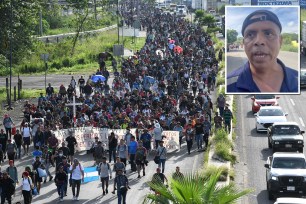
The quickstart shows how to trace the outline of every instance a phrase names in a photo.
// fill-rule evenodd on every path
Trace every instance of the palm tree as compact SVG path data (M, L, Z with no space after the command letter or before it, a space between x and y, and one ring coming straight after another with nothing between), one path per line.
M161 185L160 183L148 182L148 186L156 192L160 192L157 194L150 194L146 195L143 203L146 204L151 203L170 204L168 203L179 204L227 204L234 203L241 197L251 192L253 190L248 189L241 191L238 190L233 183L225 186L217 186L217 182L222 172L221 168L217 170L216 174L206 177L202 174L189 174L178 180L170 179L170 184L168 189L164 184Z

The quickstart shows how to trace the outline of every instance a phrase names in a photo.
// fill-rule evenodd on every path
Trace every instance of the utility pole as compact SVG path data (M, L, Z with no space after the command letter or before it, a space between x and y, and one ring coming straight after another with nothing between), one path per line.
M12 58L13 44L12 46L13 42L13 31L12 27L13 23L13 0L11 0L10 5L10 22L11 20L10 25L10 82L9 99L9 107L10 111L12 109L11 98L12 79Z
M39 13L40 25L40 36L43 36L43 30L42 17L42 12L41 8Z
M118 38L118 46L120 42L120 35L119 26L120 28L119 21L119 0L117 0L117 24ZM123 27L122 28L123 30Z
M95 25L97 25L97 11L96 0L94 0L94 11L95 21Z

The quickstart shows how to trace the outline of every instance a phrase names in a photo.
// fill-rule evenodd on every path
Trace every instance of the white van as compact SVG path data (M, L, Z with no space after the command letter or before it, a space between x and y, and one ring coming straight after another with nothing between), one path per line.
M185 5L177 5L176 9L177 7L177 12L176 12L178 16L186 16L187 14L187 6Z

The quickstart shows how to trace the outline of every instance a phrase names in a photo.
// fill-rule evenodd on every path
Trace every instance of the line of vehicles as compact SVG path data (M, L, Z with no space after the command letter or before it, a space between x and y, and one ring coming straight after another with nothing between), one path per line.
M298 123L289 121L287 121L287 113L285 113L279 105L278 101L279 97L272 95L255 95L251 97L252 103L252 111L256 118L256 125L255 127L257 132L267 132L268 147L272 149L273 155L268 157L265 165L266 171L266 184L269 200L277 199L275 203L280 204L306 203L306 199L300 197L306 196L306 159L303 153L304 141L304 131L300 130Z

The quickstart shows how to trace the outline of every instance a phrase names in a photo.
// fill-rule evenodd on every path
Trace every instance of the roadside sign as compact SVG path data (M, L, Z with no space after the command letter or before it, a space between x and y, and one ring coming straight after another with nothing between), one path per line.
M120 56L124 55L124 46L121 44L117 44L119 45L114 45L113 48L113 55L116 56Z
M47 61L49 57L49 54L41 54L41 58L42 60Z

